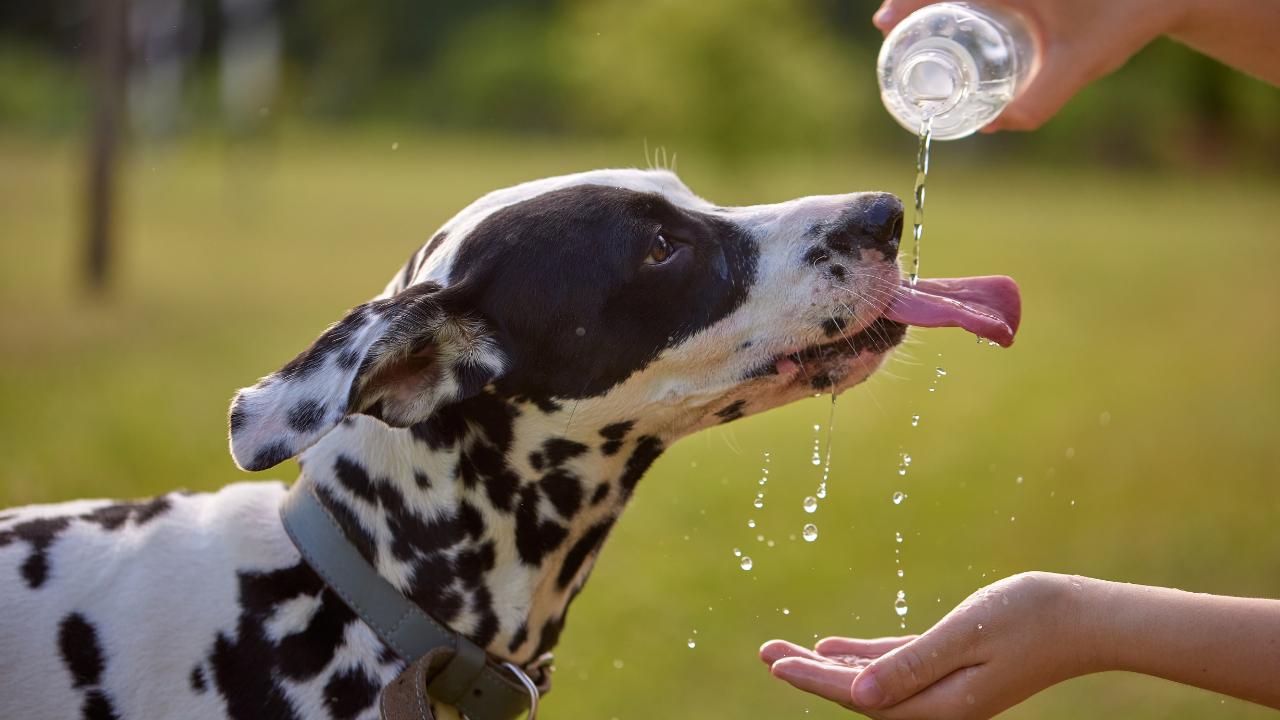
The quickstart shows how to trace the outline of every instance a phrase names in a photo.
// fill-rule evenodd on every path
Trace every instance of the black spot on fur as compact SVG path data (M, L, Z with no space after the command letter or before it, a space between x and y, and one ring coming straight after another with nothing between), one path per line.
M324 689L325 703L333 720L352 720L364 710L374 704L381 688L378 682L371 678L360 668L356 667L346 670L330 678Z
M273 377L285 380L299 380L307 377L322 367L327 357L336 350L344 349L351 340L354 333L362 327L371 313L370 303L366 303L351 310L343 319L327 330L311 345L279 370Z
M482 585L473 589L472 598L472 612L477 618L475 630L468 634L468 638L481 647L485 647L492 643L499 627L498 619L492 608L492 596L488 588Z
M610 484L606 481L600 483L595 490L589 503L593 506L597 505L607 497L610 491Z
M70 519L65 517L35 519L20 523L5 531L0 531L0 547L6 546L16 540L24 541L30 544L31 552L21 566L20 571L29 588L37 589L47 580L49 572L48 550L70 523Z
M425 473L420 470L415 470L413 474L414 478L415 484L419 489L426 490L432 486L429 478Z
M99 688L86 693L85 699L82 709L82 717L86 720L119 720L119 716L115 712L111 702L107 695Z
M599 431L599 435L608 440L618 441L624 439L629 432L633 429L636 422L634 419L629 421L614 423L606 426Z
M370 564L376 564L376 545L373 537L364 527L359 519L346 504L339 502L327 488L317 484L314 489L320 501L339 524L348 540Z
M570 521L581 507L583 496L583 488L576 475L566 470L556 469L543 476L539 482L540 487L562 517Z
M526 622L522 621L507 646L509 652L513 653L517 651L520 646L524 644L528 637L528 628Z
M539 517L538 507L540 496L536 485L530 484L522 488L516 510L516 546L522 561L527 565L538 567L544 556L559 547L568 534L567 529L558 523L551 521L543 522Z
M538 408L538 409L545 414L553 414L562 410L562 406L558 403L548 398L538 398L533 401Z
M844 281L847 275L847 269L842 265L838 264L834 264L828 269L833 278L838 281Z
M165 496L159 496L146 502L120 503L98 509L79 517L83 520L99 524L106 530L116 530L123 526L128 520L132 519L135 525L140 526L171 509L173 503Z
M429 417L411 426L410 431L414 438L425 443L432 450L437 451L452 447L459 443L466 432L466 419L457 404L451 404L438 409Z
M79 688L95 686L100 683L105 663L95 628L80 613L72 613L63 619L59 625L58 644L62 658L73 678L73 687Z
M306 400L298 403L289 411L287 420L292 430L299 433L308 433L318 428L324 420L325 413L324 408L318 400Z
M601 445L600 448L603 455L607 456L611 456L617 453L623 445L623 440L609 440Z
M539 451L534 451L529 454L529 463L534 470L540 472L545 468L545 460L543 454Z
M296 454L291 445L285 441L278 441L261 447L244 469L255 472L268 469L292 457Z
M563 438L551 438L544 441L543 445L548 467L557 467L569 460L584 454L589 448L584 444Z
M803 262L808 265L813 266L828 259L827 251L823 248L818 246L813 246L807 251L803 257Z
M619 480L619 484L625 497L629 497L638 482L650 466L661 454L665 448L660 440L653 436L642 436L637 443L636 447L629 458L623 473Z
M833 381L829 374L825 373L820 373L813 376L810 381L811 388L815 390L821 391L831 387L833 385Z
M567 553L557 578L557 585L562 591L570 584L588 557L597 550L607 536L614 523L614 519L610 518L589 528Z
M321 594L321 603L304 630L284 637L279 643L277 668L283 676L296 681L304 681L315 677L330 663L341 644L345 626L349 623L357 621L355 614L336 593L326 587Z
M440 245L447 239L449 235L446 231L440 231L425 245L420 255L419 262L420 266L426 262Z
M548 619L544 624L540 636L538 646L532 656L536 658L547 652L551 651L556 645L564 627L564 616Z
M496 561L496 556L493 541L482 543L478 548L465 550L459 553L454 564L456 575L464 584L470 587L475 587L479 586L485 574L494 568Z
M371 503L376 502L376 495L372 481L364 467L357 462L341 454L334 463L333 472L339 483L357 497Z
M848 324L848 319L844 317L833 317L824 320L821 326L824 333L828 338L842 333Z
M721 424L727 423L745 416L743 410L747 402L745 399L739 399L725 407L715 413L716 416L721 418Z
M246 411L237 403L232 405L229 417L229 428L232 435L236 434L247 423L248 419Z
M472 504L464 500L459 505L459 521L467 536L474 540L480 540L484 533L485 529L485 524L479 510Z
M297 713L276 676L280 652L267 635L265 625L278 605L299 595L318 595L324 587L318 575L304 561L295 566L267 572L248 571L237 573L241 611L234 634L217 632L208 661L218 691L225 701L228 715L235 720L259 720L266 717L275 720L297 720ZM316 643L309 643L304 639L293 640L293 648L331 655L337 649L326 650L325 644L332 642L331 635Z
M198 664L192 668L189 678L190 686L195 693L203 693L207 690L207 686L202 666Z

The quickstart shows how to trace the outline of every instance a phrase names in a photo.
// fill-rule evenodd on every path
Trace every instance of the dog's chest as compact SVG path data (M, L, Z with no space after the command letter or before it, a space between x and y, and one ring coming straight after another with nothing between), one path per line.
M281 529L276 509L284 488L278 483L234 484L213 495L170 494L141 504L115 504L98 501L26 508L0 515L0 591L5 609L0 624L0 716L8 719L60 717L183 718L350 718L375 716L376 692L399 671L400 663L306 565Z

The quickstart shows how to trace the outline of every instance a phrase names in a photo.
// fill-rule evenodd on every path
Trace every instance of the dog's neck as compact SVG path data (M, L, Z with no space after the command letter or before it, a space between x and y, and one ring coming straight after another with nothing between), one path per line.
M569 603L583 585L600 547L644 472L673 438L644 433L635 421L607 421L586 411L552 402L516 403L487 393L437 410L431 418L401 431L362 414L346 419L299 459L304 473L352 543L383 576L419 606L496 655L527 663L555 645Z

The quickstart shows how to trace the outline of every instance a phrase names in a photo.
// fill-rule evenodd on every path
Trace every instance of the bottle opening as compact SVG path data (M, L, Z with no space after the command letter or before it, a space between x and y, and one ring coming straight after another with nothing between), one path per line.
M906 99L930 114L939 114L951 109L960 101L966 83L961 64L951 54L930 48L909 58L902 64L902 85Z

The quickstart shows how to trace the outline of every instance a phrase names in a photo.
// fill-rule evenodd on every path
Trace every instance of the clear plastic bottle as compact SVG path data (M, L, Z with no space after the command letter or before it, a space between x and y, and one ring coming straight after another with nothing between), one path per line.
M1020 91L1031 74L1037 56L1035 37L1023 15L999 5L973 2L945 2L924 7L899 23L886 38L879 55L878 76L883 102L895 119L911 132L919 132L926 113L933 116L932 138L942 140L966 137L994 120Z

